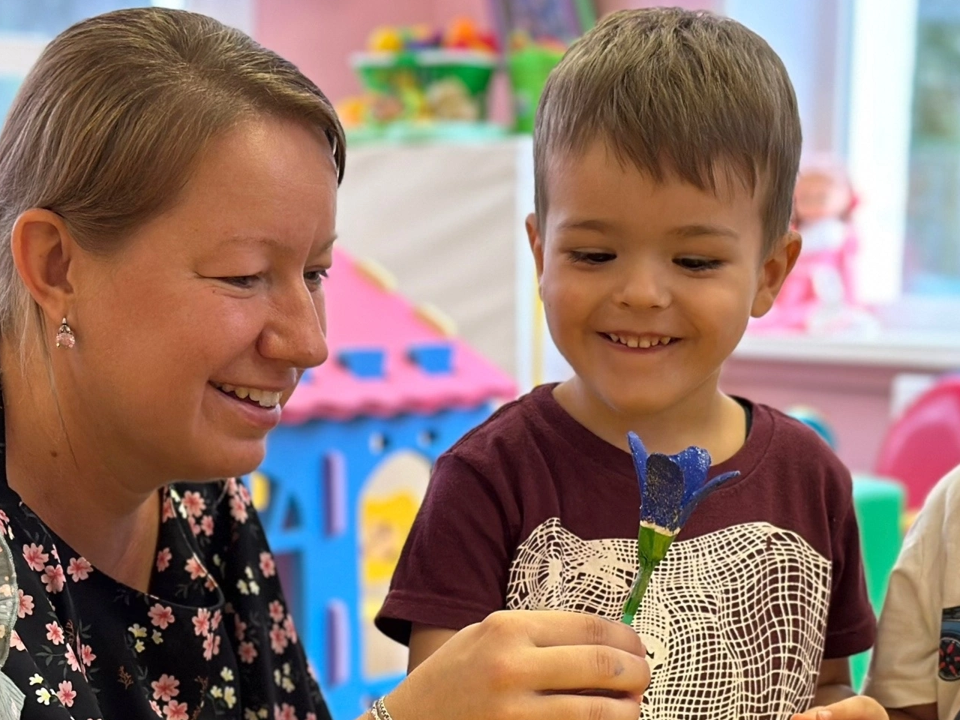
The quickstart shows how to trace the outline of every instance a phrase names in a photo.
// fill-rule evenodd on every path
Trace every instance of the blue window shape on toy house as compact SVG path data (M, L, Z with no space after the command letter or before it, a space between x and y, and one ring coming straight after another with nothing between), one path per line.
M363 379L381 379L385 377L385 364L386 356L384 351L379 349L355 349L339 351L337 359L339 363L350 371L355 377Z
M442 343L418 344L410 348L408 354L409 359L427 373L433 375L448 375L453 373L453 347L451 343L444 342Z

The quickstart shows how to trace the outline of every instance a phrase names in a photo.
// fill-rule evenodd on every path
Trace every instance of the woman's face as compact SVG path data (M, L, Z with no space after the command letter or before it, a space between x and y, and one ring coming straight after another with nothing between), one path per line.
M337 180L330 147L300 124L265 118L244 123L208 147L177 205L138 230L119 253L103 260L82 252L70 269L77 300L69 317L78 341L72 350L54 349L60 401L70 403L68 418L77 419L72 434L102 450L105 466L115 472L144 471L145 477L200 480L243 474L253 470L264 457L266 433L278 423L281 409L305 370L326 360L323 279L331 264L335 225Z

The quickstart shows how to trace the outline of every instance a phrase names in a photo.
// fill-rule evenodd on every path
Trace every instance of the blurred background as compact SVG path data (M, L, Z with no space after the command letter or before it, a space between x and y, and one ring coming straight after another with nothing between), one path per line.
M380 637L371 625L437 455L504 402L540 383L565 379L570 371L546 332L522 221L534 204L530 127L545 78L569 43L610 11L658 4L634 0L169 0L152 4L206 13L242 30L298 65L336 104L350 137L347 170L339 201L339 256L329 284L331 362L309 374L286 410L262 469L248 479L271 539L297 624L336 715L348 717L395 682L405 667L405 650ZM805 141L793 222L805 237L803 258L771 315L753 324L722 376L724 390L779 407L815 427L853 471L872 598L879 603L902 532L937 478L960 462L960 235L960 3L948 0L688 0L671 4L730 15L763 36L784 60L798 94ZM50 38L81 18L114 9L149 4L104 0L0 0L0 112L5 112L26 72Z

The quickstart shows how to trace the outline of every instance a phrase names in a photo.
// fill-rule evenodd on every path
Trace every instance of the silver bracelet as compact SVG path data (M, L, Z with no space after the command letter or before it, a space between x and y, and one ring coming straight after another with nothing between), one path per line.
M384 703L385 696L376 700L370 709L370 712L373 717L373 720L393 720Z

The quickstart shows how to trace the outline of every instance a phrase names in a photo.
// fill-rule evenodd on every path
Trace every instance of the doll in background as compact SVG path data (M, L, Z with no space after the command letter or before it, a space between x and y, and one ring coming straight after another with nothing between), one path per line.
M787 279L772 311L761 321L754 321L750 327L755 330L803 330L816 334L873 327L873 317L857 306L854 289L854 263L858 241L851 220L856 198L847 174L837 162L819 158L802 166L795 189L793 224L803 239L803 248L794 270Z

